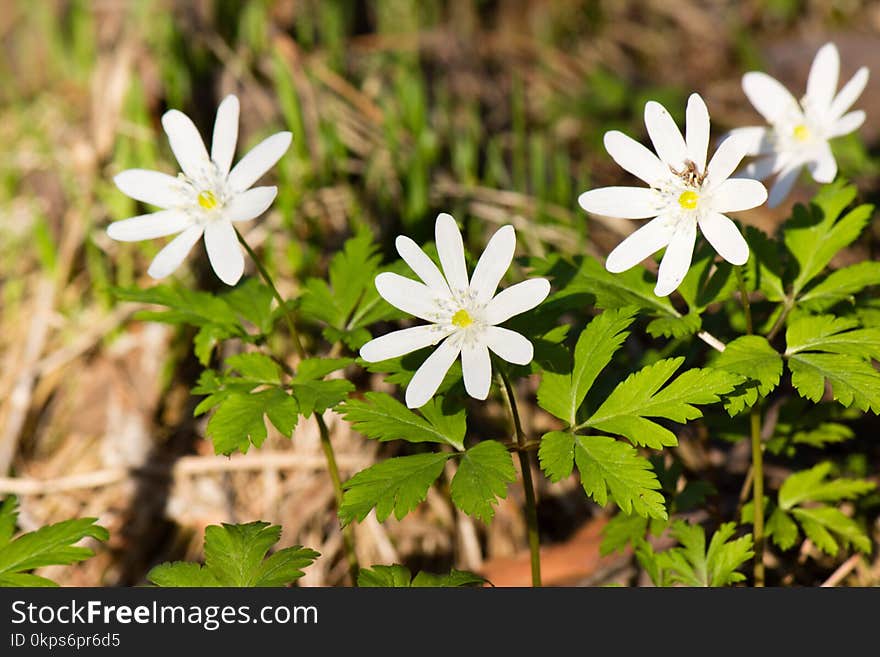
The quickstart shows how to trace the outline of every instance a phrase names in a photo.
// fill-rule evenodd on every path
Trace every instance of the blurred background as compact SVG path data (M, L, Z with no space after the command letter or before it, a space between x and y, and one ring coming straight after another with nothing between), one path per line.
M765 69L800 97L814 52L830 39L841 51L843 81L863 64L880 74L880 4L855 0L708 1L538 0L230 1L0 0L0 492L20 495L23 530L77 516L96 516L112 535L96 557L78 566L44 570L62 584L91 586L140 585L151 566L169 559L198 559L205 525L261 519L284 525L282 544L304 543L323 554L299 583L314 586L342 585L346 577L331 488L313 423L301 422L292 441L274 435L263 448L231 459L215 456L189 391L199 373L186 330L130 320L138 305L115 303L112 287L152 285L145 269L164 242L114 243L103 233L108 222L137 214L136 204L114 188L112 175L128 167L178 171L159 121L165 110L176 107L190 115L208 139L219 100L233 92L242 100L239 155L273 131L292 130L294 145L271 174L281 190L271 212L247 227L247 236L275 273L283 294L294 297L304 276L324 274L328 259L358 226L369 225L389 258L398 232L428 241L438 211L449 211L464 225L471 247L479 249L497 225L514 223L522 253L606 254L632 227L629 222L586 217L575 201L582 190L628 180L602 148L602 134L612 127L644 140L643 109L646 99L660 100L681 123L688 94L701 92L712 115L714 140L729 128L762 123L740 90L744 71ZM403 522L368 520L356 528L362 564L399 562L434 571L463 568L486 574L497 584L529 582L520 486L512 486L490 527L457 513L441 486ZM545 580L549 584L640 583L629 555L598 556L603 514L572 481L539 489ZM864 201L877 196L879 87L871 82L857 106L869 114L861 132L834 143L842 176L857 183ZM331 415L329 420L344 478L394 450L365 440ZM174 277L201 290L221 289L197 248ZM763 208L742 218L772 232L791 207L788 202L777 213ZM877 228L845 258L873 257ZM538 433L548 421L536 406L525 406L525 422ZM501 404L487 404L485 421L505 423ZM793 200L809 198L815 188L801 183Z

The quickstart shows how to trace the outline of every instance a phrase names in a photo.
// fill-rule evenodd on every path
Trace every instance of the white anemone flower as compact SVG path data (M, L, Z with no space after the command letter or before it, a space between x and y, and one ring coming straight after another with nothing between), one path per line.
M749 72L743 76L742 87L753 106L769 123L770 127L746 127L733 130L730 134L745 137L749 145L749 155L760 156L743 170L743 175L761 180L776 175L775 182L771 188L768 205L775 208L788 196L802 169L806 165L816 183L829 183L836 177L837 165L828 140L851 133L860 127L865 119L865 111L848 111L864 90L869 76L868 68L863 67L837 92L840 64L839 52L833 43L826 43L817 53L812 63L808 78L806 93L800 102L778 81L763 72Z
M398 253L422 282L393 273L382 273L375 278L375 285L380 295L393 306L430 323L392 332L372 340L361 347L360 356L370 363L401 356L431 345L439 345L417 370L406 390L405 397L408 408L419 408L433 397L447 372L460 354L465 388L470 396L482 400L488 397L492 374L490 350L507 362L522 365L528 364L533 359L533 344L521 334L497 325L540 304L549 295L550 285L546 279L536 278L515 284L494 295L498 285L511 263L515 248L515 231L511 225L502 226L490 239L469 280L466 266L462 236L452 215L441 213L435 223L435 241L443 273L414 241L405 236L397 236L396 245Z
M254 219L267 210L277 195L276 186L252 187L285 153L291 142L291 132L279 132L263 140L231 168L238 136L239 102L236 96L228 95L217 109L210 157L196 127L189 117L175 109L163 114L162 123L182 172L176 177L157 171L133 169L123 171L113 178L119 189L131 198L161 208L161 211L117 221L108 226L107 233L113 240L137 241L172 235L178 235L160 251L150 265L148 272L156 280L168 276L180 265L193 246L203 235L209 260L218 277L228 285L236 284L244 272L244 257L232 223Z
M736 226L724 213L750 209L762 204L767 198L766 188L757 180L729 178L745 155L747 145L743 139L731 138L721 144L707 165L710 130L710 119L704 100L696 93L690 96L686 111L686 138L682 135L669 113L658 102L650 101L645 105L645 124L657 155L619 131L608 131L603 138L606 150L621 167L647 183L649 187L608 187L587 191L579 196L579 205L590 213L629 219L652 218L649 222L632 233L611 252L606 260L606 269L616 274L629 269L664 247L666 251L660 264L655 292L659 296L667 296L677 288L688 272L692 259L698 227L720 256L734 265L743 265L749 257L748 245Z

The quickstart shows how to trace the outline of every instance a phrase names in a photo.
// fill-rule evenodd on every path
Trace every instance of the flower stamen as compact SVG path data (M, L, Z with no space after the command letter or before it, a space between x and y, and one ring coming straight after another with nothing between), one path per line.
M206 210L213 210L218 204L217 198L213 192L208 190L206 190L199 193L197 199L199 205Z
M694 191L688 190L683 192L682 192L678 199L678 202L681 208L688 210L692 210L696 208L699 200L699 195Z
M798 141L803 142L809 139L810 135L810 131L808 127L803 124L799 124L794 128L793 132L794 138Z
M452 317L452 324L460 328L466 328L473 324L473 320L468 312L464 309L459 309Z

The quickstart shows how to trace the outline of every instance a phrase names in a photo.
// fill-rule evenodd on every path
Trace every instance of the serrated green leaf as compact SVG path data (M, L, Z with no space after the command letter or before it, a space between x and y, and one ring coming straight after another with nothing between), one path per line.
M622 550L630 544L635 544L646 535L648 528L648 522L647 518L634 514L618 513L608 521L602 531L603 537L600 547L600 555L605 556L613 552Z
M271 358L260 352L249 352L232 355L226 358L224 363L227 368L239 373L242 378L255 384L281 384L281 367Z
M877 487L874 483L866 480L839 478L826 481L826 477L830 474L832 467L831 462L823 462L807 470L795 473L789 476L779 489L778 498L779 507L787 511L804 502L827 502L856 498Z
M455 505L467 514L488 523L494 516L497 499L506 497L508 484L516 480L516 474L511 455L499 441L488 440L479 443L469 449L463 454L457 471L451 482L451 497Z
M592 257L586 256L581 261L576 271L563 290L566 295L587 293L595 296L595 306L605 309L616 309L633 306L644 309L656 315L676 317L681 316L667 297L658 297L653 291L654 283L645 276L644 270L635 267L623 273L613 274L607 271L604 266Z
M575 346L573 364L571 373L561 374L545 371L537 392L538 404L547 411L572 425L577 424L577 412L584 399L600 372L605 368L628 335L626 330L635 318L638 308L629 307L615 310L608 310L594 318L581 333Z
M843 301L853 301L853 296L867 287L880 285L880 262L862 262L842 268L833 272L822 281L809 289L798 299L798 305L803 308L814 312L826 310Z
M632 446L606 436L593 435L589 436L576 436L575 461L578 467L582 484L587 494L600 505L607 504L609 493L623 512L666 519L667 515L664 497L659 491L660 484L648 460L640 456Z
M222 299L233 311L256 327L261 334L269 334L272 329L275 315L272 309L274 297L272 290L256 278L247 278L244 282L222 295Z
M702 587L720 587L744 580L745 576L736 570L754 556L752 536L748 534L732 541L730 540L736 532L736 523L723 523L714 534L706 551L704 529L698 525L690 525L682 521L675 521L670 531L683 547L671 549L662 554L670 582Z
M221 401L206 427L206 432L213 442L216 454L229 454L236 451L247 452L250 444L259 447L268 435L264 417L265 415L283 436L290 437L297 423L299 408L295 399L279 388L273 388L253 393L232 393Z
M538 454L540 465L542 469L551 482L556 483L571 475L574 465L575 435L569 432L554 431L546 434L542 437Z
M824 506L809 508L796 507L791 512L797 519L806 535L823 551L832 556L836 555L839 550L838 540L844 545L852 544L857 550L868 554L871 550L871 540L860 525L836 508Z
M855 406L863 411L872 410L875 414L880 413L880 374L870 364L856 356L824 353L798 353L789 358L788 365L792 375L792 384L800 395L814 402L818 402L824 396L826 379L831 385L833 398L845 407Z
M279 550L267 558L267 553L280 539L281 527L258 521L239 525L225 524L207 526L205 533L205 566L189 562L164 563L154 568L147 575L148 580L159 586L194 587L222 586L227 587L283 587L303 576L302 570L320 556L316 551L297 545Z
M786 332L786 356L807 351L817 351L857 356L866 359L880 359L880 328L858 328L858 321L851 318L837 317L833 315L814 315L800 314L790 320Z
M449 412L443 409L444 400L437 396L419 410L425 417L421 417L388 394L376 392L367 392L362 400L350 399L340 406L339 411L348 422L352 423L353 428L367 436L384 442L399 439L414 443L427 442L449 444L459 450L463 449L463 442L466 431L466 417L464 408Z
M299 413L308 418L314 412L320 414L342 402L356 389L353 383L345 379L329 379L331 380L311 381L292 384L293 395L296 399L299 409Z
M702 326L702 321L700 315L695 313L690 313L680 317L664 317L656 318L647 324L646 331L653 337L658 338L662 337L679 339L693 335L699 332Z
M67 565L79 562L93 556L94 552L89 548L75 546L79 541L88 537L105 542L109 537L109 532L103 527L96 525L97 518L73 519L45 526L12 539L17 516L17 499L13 496L8 496L0 507L0 586L57 586L53 581L25 572L38 568L51 565Z
M375 587L395 588L448 587L455 587L481 585L487 580L477 575L466 571L453 570L448 574L441 575L424 572L420 572L413 578L409 569L404 566L395 564L391 566L376 565L368 569L361 569L358 576L358 587L364 588Z
M731 416L753 406L757 401L759 396L766 396L778 385L783 369L783 360L779 354L763 336L747 335L728 343L725 349L712 363L713 367L745 376L755 384L748 387L743 387L728 395L725 402L725 408Z
M766 522L765 527L765 533L767 537L772 539L774 543L782 550L787 550L793 547L797 542L799 535L798 527L796 523L787 512L777 507L772 512Z
M343 525L348 525L352 520L362 521L371 510L375 507L377 520L383 521L393 512L397 519L401 519L425 499L428 489L441 474L445 463L454 454L442 453L426 453L387 459L358 473L344 484L345 493L338 513Z
M671 383L664 385L684 361L683 357L672 359L664 359L646 367L630 376L618 385L587 421L585 425L611 433L624 436L637 445L645 445L656 449L677 444L677 439L671 431L647 418L656 417L668 419L677 422L683 422L703 416L694 404L710 404L720 400L720 395L730 392L744 379L740 376L720 369L693 369L685 371Z
M351 358L312 358L302 360L298 365L293 381L298 383L309 381L319 380L332 373L349 366L356 361Z

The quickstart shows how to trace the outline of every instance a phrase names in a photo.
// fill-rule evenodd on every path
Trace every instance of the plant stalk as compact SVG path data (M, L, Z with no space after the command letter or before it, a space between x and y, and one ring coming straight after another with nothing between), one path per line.
M541 587L540 543L538 529L536 500L526 437L522 428L514 393L509 379L503 369L499 369L512 415L518 447L517 453L520 461L526 505L526 517L527 531L530 553L532 587Z
M272 278L254 251L236 228L236 234L238 239L255 264L263 279L270 289L280 308L284 310L284 316L297 354L301 360L307 357L306 353L295 326L294 320ZM326 459L329 474L333 485L337 508L341 506L343 495L342 483L328 428L321 414L315 412L314 416L319 429L322 448ZM349 572L353 586L357 586L357 580L359 569L359 564L356 553L353 529L352 525L346 525L342 530L344 551L347 559Z

